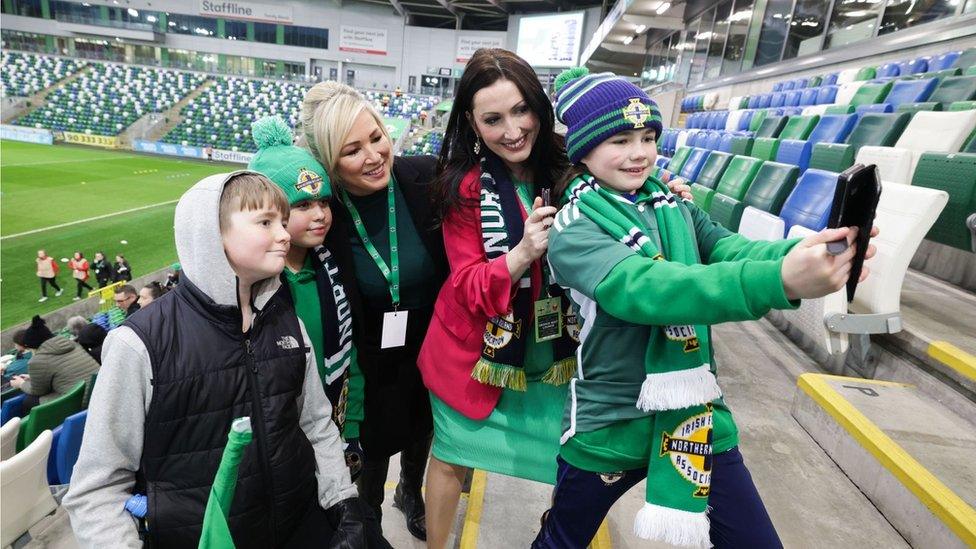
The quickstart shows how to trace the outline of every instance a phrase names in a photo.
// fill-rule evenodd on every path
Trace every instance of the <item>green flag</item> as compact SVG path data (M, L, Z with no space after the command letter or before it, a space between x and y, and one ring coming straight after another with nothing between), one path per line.
M213 483L205 513L199 547L201 549L234 549L234 545L227 519L234 496L238 475L238 468L246 447L252 440L251 422L249 416L233 420L223 455Z

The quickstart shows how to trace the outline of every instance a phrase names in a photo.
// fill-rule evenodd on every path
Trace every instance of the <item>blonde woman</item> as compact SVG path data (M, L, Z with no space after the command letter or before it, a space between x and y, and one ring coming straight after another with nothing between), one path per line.
M411 535L426 540L426 520L421 488L432 430L431 406L417 366L417 357L433 313L433 306L448 270L441 236L430 205L429 186L434 177L436 159L431 156L393 157L392 142L380 116L357 90L335 82L323 82L310 89L304 100L301 119L304 142L339 188L333 204L334 219L345 228L349 238L335 238L342 232L330 231L325 245L335 253L340 271L353 273L354 284L345 285L353 316L353 335L365 381L364 414L360 439L366 458L359 484L360 494L380 517L390 456L401 452L401 473L393 504L403 511Z

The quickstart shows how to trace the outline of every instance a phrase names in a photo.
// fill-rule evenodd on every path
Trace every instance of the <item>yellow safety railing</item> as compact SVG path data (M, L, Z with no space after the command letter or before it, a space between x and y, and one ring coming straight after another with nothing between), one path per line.
M115 306L114 299L114 295L117 289L126 284L126 281L119 281L101 288L96 289L89 292L88 297L93 297L98 296L100 300L99 311L107 311Z

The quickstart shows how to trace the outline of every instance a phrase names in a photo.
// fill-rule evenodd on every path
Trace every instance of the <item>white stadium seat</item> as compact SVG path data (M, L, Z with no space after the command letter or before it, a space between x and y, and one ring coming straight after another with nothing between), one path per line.
M844 106L849 105L851 101L856 94L859 88L865 84L865 81L853 81L840 85L836 96L834 105Z
M18 436L21 422L21 418L17 417L13 417L4 424L0 429L0 461L6 460L16 454L16 443Z
M777 216L751 206L749 206L744 209L738 230L741 235L753 240L782 240L785 232L785 221Z
M684 146L689 136L689 132L683 130L678 133L675 143L675 151L679 148Z
M741 96L735 96L730 98L728 103L727 110L734 111L738 110L741 102Z
M57 504L52 495L47 482L47 461L52 442L52 434L50 430L46 430L26 448L9 459L0 462L0 498L3 512L0 518L0 546L6 547L16 540L44 517L56 510Z
M851 68L839 72L836 83L840 85L852 82L854 82L860 69L856 68Z
M910 185L914 169L913 156L917 162L917 157L913 151L891 147L865 146L858 151L856 158L856 163L867 165L872 163L877 165L879 177L883 184L891 184Z
M726 121L725 130L730 131L737 131L739 123L741 119L744 115L746 111L742 110L734 110L730 112Z
M822 104L820 105L815 105L804 107L802 113L803 116L808 116L815 115L822 116L826 113L826 109L831 105Z
M703 106L705 110L714 110L719 100L719 94L716 92L711 92L704 94Z

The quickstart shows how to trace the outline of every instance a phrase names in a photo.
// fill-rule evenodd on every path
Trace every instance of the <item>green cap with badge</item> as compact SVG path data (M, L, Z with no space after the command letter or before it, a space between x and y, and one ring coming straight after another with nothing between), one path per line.
M330 181L325 169L308 151L300 147L293 145L292 130L284 120L277 116L262 118L251 125L251 133L258 150L248 165L248 169L264 174L284 191L291 206L309 200L331 199L332 193Z

